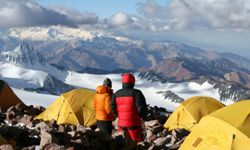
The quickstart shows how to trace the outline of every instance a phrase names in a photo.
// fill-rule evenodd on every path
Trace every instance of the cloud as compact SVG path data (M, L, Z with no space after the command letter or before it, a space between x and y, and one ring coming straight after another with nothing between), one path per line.
M244 30L250 30L250 19L249 21L250 13L250 1L246 0L204 0L203 1L197 0L174 0L170 5L171 12L175 18L178 22L178 26L179 25L184 28L191 28L193 25L218 29L223 29Z
M142 29L144 28L143 21L140 17L136 16L129 15L125 13L121 12L117 12L119 13L116 13L109 18L104 20L102 24L102 26L110 29L126 29L133 30Z
M122 12L117 12L109 18L101 20L98 17L95 13L85 12L80 12L76 10L65 7L45 7L40 5L34 0L0 0L0 28L5 28L23 26L59 25L62 25L72 27L76 27L80 25L88 25L104 29L108 28L137 30L140 29L146 31L160 32L164 31L187 30L210 29L224 31L222 30L241 31L250 31L250 0L176 0L166 1L165 5L158 4L156 0L148 0L137 4L137 14L130 15Z
M157 4L155 0L149 0L145 2L138 4L138 14L144 17L145 20L149 20L151 25L155 26L158 31L166 30L170 30L177 29L175 30L195 29L193 30L202 29L230 30L238 30L236 31L245 30L250 30L250 1L246 0L173 0L165 5L161 5Z
M163 19L169 18L169 11L168 13L169 8L168 8L169 6L167 4L163 6L162 6L158 4L153 0L148 0L147 2L143 3L138 3L137 5L137 9L138 13L144 16L145 18L154 20L158 19L162 20Z
M130 16L124 13L120 13L122 12L118 13L117 13L111 16L111 18L110 18L108 23L112 26L117 27L129 25L131 22L132 24L132 20Z
M72 27L76 27L81 24L93 24L97 22L98 21L98 17L93 13L81 13L76 11L64 9L63 13L59 12L60 11L53 10L50 8L46 8L38 4L34 1L30 0L10 0L6 1L0 1L0 27L5 28L23 26L31 26L52 25L62 25Z
M82 24L94 24L98 23L99 19L97 15L95 13L85 12L83 13L73 9L71 9L64 7L53 7L55 8L51 8L54 10L61 13L62 14L66 16L71 19L74 23L81 25Z

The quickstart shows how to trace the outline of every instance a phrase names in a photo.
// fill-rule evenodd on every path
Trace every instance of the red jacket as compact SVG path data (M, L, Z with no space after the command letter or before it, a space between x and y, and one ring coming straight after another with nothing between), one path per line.
M99 120L106 121L110 121L114 119L114 117L111 111L110 107L110 103L111 99L112 91L111 89L105 86L99 86L96 88L96 92L98 92L95 94L93 103L96 113L96 119Z
M141 125L141 118L145 119L145 118L147 114L147 107L145 99L141 91L133 88L134 87L135 79L131 74L127 74L123 75L123 88L117 91L113 96L111 102L111 108L112 112L118 116L118 126L121 127L140 127Z
M131 96L128 96L124 97L117 97L116 99L116 103L117 107L116 110L118 113L118 126L121 127L133 127L137 126L140 127L141 125L141 117L140 117L135 103L135 99Z

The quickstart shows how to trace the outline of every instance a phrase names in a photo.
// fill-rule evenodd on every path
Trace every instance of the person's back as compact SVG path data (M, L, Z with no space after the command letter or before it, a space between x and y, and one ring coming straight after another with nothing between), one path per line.
M138 142L143 140L142 137L142 131L141 127L142 123L141 122L141 118L145 118L147 114L147 110L146 101L141 91L136 89L134 89L135 79L133 75L131 74L124 74L122 78L123 86L123 88L117 91L113 96L111 102L111 108L112 112L118 116L118 125L119 129L129 132L128 133L129 138L133 140Z
M94 98L94 104L96 112L96 118L97 120L108 121L113 119L113 116L111 112L110 105L109 107L111 96L111 89L105 86L101 86L103 85L96 87L96 92L97 92Z
M111 88L112 85L110 79L109 80L108 78L108 83L105 82L107 79L105 79L104 82L104 84L97 87L96 89L96 93L94 97L94 107L96 112L97 126L100 130L100 131L104 133L104 134L111 135L112 131L112 120L114 119L113 115L111 111L110 105L111 97L113 93L112 89Z

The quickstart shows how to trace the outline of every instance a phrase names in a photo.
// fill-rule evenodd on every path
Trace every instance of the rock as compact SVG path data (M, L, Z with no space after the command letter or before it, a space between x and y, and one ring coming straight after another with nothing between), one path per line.
M25 114L21 119L20 122L24 123L25 125L29 125L31 122L33 118L33 117Z
M112 138L117 139L115 138L121 139L119 138L124 138L123 132L116 131L112 134Z
M74 131L76 131L76 126L72 125L71 125L69 126L68 127L67 132Z
M148 139L153 135L153 132L150 130L146 130L146 139ZM147 140L147 141L148 141L149 140Z
M129 141L125 141L125 144L123 148L125 150L135 150L137 147L137 143L131 140L127 140Z
M87 131L87 129L83 126L79 124L78 126L77 124L77 129L76 130L81 132L82 133L88 132Z
M178 150L180 146L179 144L175 144L170 147L168 148L171 150Z
M167 144L169 142L170 142L171 139L166 137L162 137L158 138L152 142L157 146L159 146Z
M174 145L174 142L175 144L177 140L175 136L173 135L171 135L171 139L169 143L170 147L172 145Z
M100 132L100 130L101 129L97 128L93 131Z
M37 110L38 109L35 109L32 105L28 107L26 107L28 108L24 110L24 113L32 116L37 116L39 114Z
M69 146L70 146L71 139L71 135L68 134L63 132L55 132L53 133L52 134L52 139L53 143L60 145Z
M0 124L2 121L3 123L6 118L6 115L5 114L0 112Z
M47 131L47 130L51 128L44 122L41 122L37 124L36 123L35 128L38 129Z
M155 145L151 145L148 149L149 150L154 150L156 146Z
M172 134L166 129L165 128L162 132L162 135L161 136L167 137L165 136Z
M74 139L76 140L71 140L72 143L81 144L82 143L81 139Z
M16 108L14 109L20 110L22 110L20 111L24 110L27 106L21 103L16 104L14 107Z
M42 130L41 133L40 150L41 149L45 148L43 147L45 146L52 143L52 135L51 134L47 132Z
M75 150L74 147L70 147L65 150Z
M187 136L184 137L180 140L178 141L170 147L171 150L175 150L179 149L180 145L183 143Z
M36 146L34 145L32 146L22 148L22 150L36 150Z
M151 143L145 142L141 142L137 143L137 148L135 149L140 150L144 150L149 148L150 144Z
M172 131L172 135L178 140L179 140L188 135L190 132L184 129L175 129Z
M147 127L152 127L159 123L159 121L157 120L152 120L150 121L145 121L145 123L144 123L147 129Z
M13 121L11 120L15 118L15 113L12 111L10 111L5 114L6 116L6 120L11 121Z
M46 145L44 148L44 150L65 150L65 147L64 146L60 146L54 143L53 143Z
M58 132L65 132L65 127L63 125L59 125L58 130Z
M7 113L12 112L10 111L15 111L15 109L16 111L15 106L12 106L7 109Z
M151 143L153 141L158 138L157 135L153 135L147 139L147 142Z
M66 132L70 135L72 136L70 137L74 137L76 135L76 131L69 131L71 132Z
M2 145L0 146L0 150L14 150L12 146L9 144L5 144L7 145Z
M53 119L51 120L50 121L48 124L49 127L53 128L57 128L58 126L56 122L57 121Z
M155 135L156 134L164 130L164 127L160 124L156 125L152 127L152 131Z

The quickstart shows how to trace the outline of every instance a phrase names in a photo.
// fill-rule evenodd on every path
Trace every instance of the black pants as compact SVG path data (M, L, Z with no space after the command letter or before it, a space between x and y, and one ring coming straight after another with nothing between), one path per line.
M97 120L97 127L99 128L101 132L107 135L111 135L112 133L112 121L103 121Z

